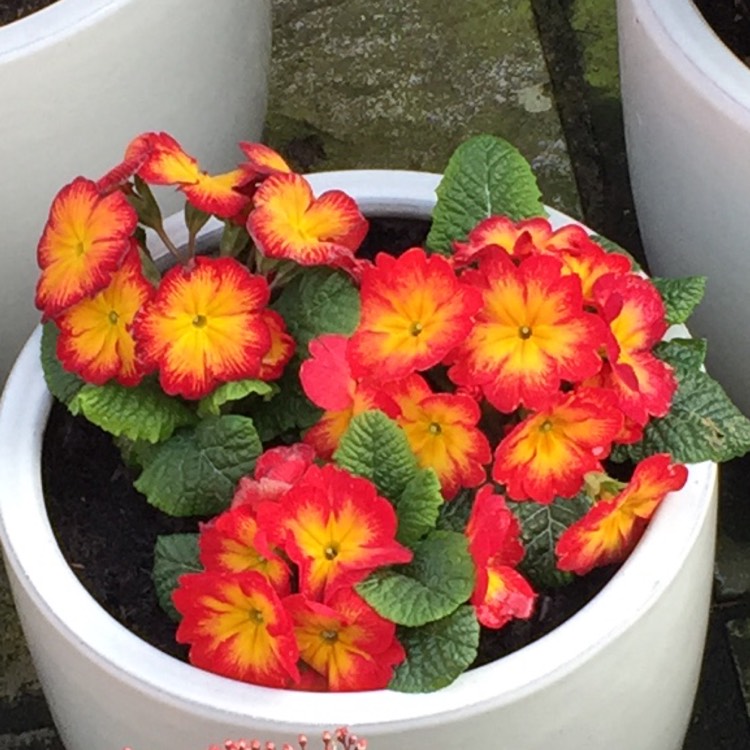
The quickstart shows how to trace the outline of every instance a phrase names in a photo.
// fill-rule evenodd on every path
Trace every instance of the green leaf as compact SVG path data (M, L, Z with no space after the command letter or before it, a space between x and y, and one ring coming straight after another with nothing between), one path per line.
M536 588L558 587L569 583L573 578L572 574L561 571L556 566L555 546L562 533L573 523L581 518L591 507L591 499L582 491L574 498L556 498L552 504L543 504L530 501L516 502L508 501L508 505L519 521L522 531L522 539L525 549L525 556L520 566L521 572L528 578Z
M678 370L699 370L704 363L707 350L707 343L705 339L686 338L676 338L660 342L654 349L655 355Z
M222 257L232 257L237 258L247 246L249 243L249 237L244 225L235 224L226 220L222 233L219 246L219 255Z
M418 628L399 628L397 635L406 652L406 660L396 668L395 673L388 687L399 692L419 693L435 691L448 685L467 669L477 656L480 629L473 607L464 605L446 617Z
M382 616L400 625L415 627L443 618L469 599L474 587L474 564L468 550L468 542L464 535L448 531L434 531L414 546L414 559L408 564L377 570L356 586L358 593Z
M224 383L198 403L197 411L198 417L217 416L221 414L221 407L225 404L240 400L252 394L266 397L274 393L274 385L256 378Z
M299 380L299 360L295 360L286 367L280 379L274 381L274 386L278 389L278 393L268 401L263 400L253 404L252 417L262 441L266 443L289 435L293 441L299 441L299 433L314 425L324 413L308 399L303 390Z
M159 445L135 483L136 489L146 495L148 502L168 514L174 516L215 515L228 507L239 479L251 473L262 448L252 420L244 416L231 415L206 418L195 427L178 431L167 441Z
M174 622L179 622L181 618L172 601L172 593L177 587L179 577L187 573L201 572L202 567L199 561L199 535L194 533L158 535L154 550L154 562L152 576L159 604Z
M677 279L653 278L651 279L664 301L666 309L666 319L669 325L683 323L688 320L695 308L702 300L705 292L706 278L702 276L693 276Z
M441 508L444 504L444 499L441 492L440 482L434 470L430 468L420 469L408 482L396 506L398 525L397 540L406 546L411 547L429 531L434 529Z
M374 410L357 415L353 418L334 455L334 460L338 465L354 474L367 478L374 483L379 493L394 503L403 495L407 485L417 474L417 462L403 430L382 412Z
M469 139L459 146L450 159L437 191L437 204L433 213L433 222L426 244L431 250L448 254L452 251L452 241L465 239L469 232L482 220L494 215L502 215L518 220L545 214L536 180L529 164L516 148L503 139L488 134Z
M59 332L55 324L50 321L43 325L40 356L44 377L50 393L61 402L68 405L77 392L84 386L85 382L77 376L65 370L56 355L56 349Z
M116 436L123 436L134 441L143 440L154 443L168 439L177 428L195 423L195 414L179 399L166 395L154 380L146 380L134 387L125 387L113 381L99 387L88 383L78 391L69 404L70 411L74 414L83 414L87 420Z
M464 532L470 516L474 501L475 495L475 490L463 489L452 500L445 502L441 508L437 524L438 529L454 531L461 533Z
M669 452L676 462L693 463L708 461L722 462L744 455L750 448L750 422L731 401L719 383L703 371L676 369L678 386L670 411L665 417L651 420L645 428L643 438L639 443L617 447L611 456L615 461L630 460L636 462L654 453Z
M305 270L294 277L283 289L279 298L270 306L282 315L289 331L295 340L301 352L306 352L309 342L320 335L328 333L338 333L346 335L353 333L359 321L360 310L359 293L351 279L343 273L326 268L321 267Z

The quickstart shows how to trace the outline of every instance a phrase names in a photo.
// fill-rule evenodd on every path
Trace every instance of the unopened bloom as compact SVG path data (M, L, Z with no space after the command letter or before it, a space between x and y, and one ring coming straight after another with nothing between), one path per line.
M622 561L627 557L641 537L656 509L668 493L682 488L687 480L687 468L680 464L672 464L669 454L656 454L645 459L638 464L628 485L616 497L605 498L596 503L586 515L563 532L556 546L559 569L584 575L596 567Z
M262 359L268 352L271 342L269 331L261 313L269 297L268 285L262 277L253 275L243 266L232 258L208 258L198 257L190 269L177 265L164 275L156 295L135 318L134 330L139 343L139 355L148 366L159 369L160 384L166 393L192 399L204 397L222 382L258 377Z
M601 389L581 388L568 393L558 393L546 408L527 417L510 431L502 440L496 449L492 475L494 480L504 485L509 496L515 500L531 499L541 503L550 503L557 497L571 497L581 490L586 472L601 470L601 461L609 455L612 442L622 430L623 418L613 393Z
M437 255L427 256L421 248L412 248L396 259L382 252L377 255L375 266L365 270L362 277L360 322L350 341L348 355L354 376L371 378L383 383L403 378L416 371L423 371L437 364L468 335L473 323L473 316L480 307L481 297L474 289L460 282L446 259Z
M136 358L136 346L131 331L131 325L137 312L154 295L154 289L142 274L138 250L133 246L122 265L113 275L109 285L91 297L83 299L59 315L55 321L60 330L57 346L57 355L64 367L90 383L100 385L112 379L126 386L138 385L143 375L143 370Z
M324 604L307 599L301 595L288 596L284 603L292 618L301 659L316 672L324 677L328 691L372 690L386 688L393 675L394 667L405 659L405 651L396 638L396 628L394 623L382 617L351 589L340 589Z
M180 576L178 588L173 592L173 601L182 618L176 636L178 642L190 645L189 657L191 663L200 668L235 679L271 687L287 687L299 680L297 665L299 653L290 618L273 588L261 574L251 571L232 573L207 571Z
M264 503L258 510L258 519L272 543L282 545L290 558L300 568L300 592L312 599L327 601L337 589L358 583L377 567L410 561L413 553L395 541L397 519L392 503L378 495L373 483L331 465L320 467L313 465L299 481L276 503Z
M49 216L37 249L37 259L41 271L36 290L36 305L45 318L53 318L64 310L107 286L131 247L131 239L137 223L137 214L120 192L102 195L91 180L79 177L60 190L53 200Z

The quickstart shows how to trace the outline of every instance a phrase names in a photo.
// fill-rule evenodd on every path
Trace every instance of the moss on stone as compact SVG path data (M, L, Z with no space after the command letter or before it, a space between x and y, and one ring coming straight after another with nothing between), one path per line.
M589 84L608 96L619 98L619 74L618 65L616 4L615 0L573 0L570 12L570 23L579 40L584 76Z

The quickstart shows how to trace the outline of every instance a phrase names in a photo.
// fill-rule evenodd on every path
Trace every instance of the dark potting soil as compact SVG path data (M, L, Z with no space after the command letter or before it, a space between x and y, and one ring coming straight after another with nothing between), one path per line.
M0 0L0 26L6 25L40 10L56 2L58 0Z
M154 544L159 534L197 532L198 518L177 519L169 517L149 505L133 487L134 473L125 466L110 436L81 417L73 417L64 406L56 402L52 408L43 441L42 479L50 522L63 555L82 584L95 600L117 620L150 644L180 659L186 659L187 649L174 641L175 625L159 607L151 577ZM612 569L598 571L554 592L540 595L534 616L531 620L514 622L499 631L483 630L477 665L488 663L538 639L572 616L598 593L612 576ZM423 243L429 228L429 222L397 219L374 219L361 253L369 258L384 247L394 254Z
M750 0L693 0L708 23L727 46L731 49L734 54L746 64L750 65Z

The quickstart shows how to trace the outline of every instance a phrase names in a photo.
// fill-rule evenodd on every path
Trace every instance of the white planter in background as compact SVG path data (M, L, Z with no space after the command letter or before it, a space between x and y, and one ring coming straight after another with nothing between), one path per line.
M149 130L168 131L210 171L232 168L241 158L237 141L259 139L265 116L271 29L270 0L60 0L46 9L0 28L0 187L0 384L4 379L18 351L39 317L32 303L36 275L36 245L52 199L59 188L79 174L95 179L120 160L126 144L138 133ZM175 211L177 202L168 199L165 207Z
M708 275L707 297L691 319L691 331L710 340L708 367L746 414L750 414L750 335L743 329L750 312L750 70L722 43L690 0L617 0L621 80L628 159L638 220L652 273L665 276Z
M19 614L53 716L68 750L97 750L129 746L137 750L202 749L227 738L258 737L290 742L301 730L313 736L319 728L347 725L370 740L372 750L500 749L517 750L680 750L687 727L700 668L712 579L716 500L716 467L712 464L691 465L686 488L667 497L638 547L602 592L573 618L537 642L498 661L463 675L452 685L432 694L402 694L385 690L362 693L327 694L295 692L247 685L204 672L157 651L119 625L86 593L64 561L54 539L45 512L40 479L40 447L50 402L39 364L39 330L25 348L7 384L0 409L0 535ZM366 215L430 216L438 175L403 172L339 172L311 176L316 194L336 186L355 196ZM566 218L552 211L552 220L559 225Z

